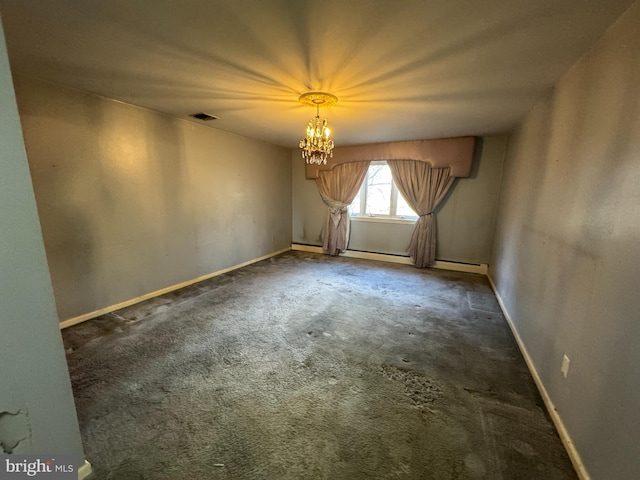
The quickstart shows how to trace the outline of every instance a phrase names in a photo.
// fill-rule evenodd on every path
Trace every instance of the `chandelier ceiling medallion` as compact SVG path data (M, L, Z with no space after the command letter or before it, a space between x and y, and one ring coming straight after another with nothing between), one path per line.
M307 164L327 164L327 158L332 157L334 143L330 136L330 131L327 125L327 120L319 117L319 108L334 105L338 100L337 96L324 92L308 92L299 96L298 100L304 105L309 106L316 106L316 116L309 121L306 132L305 138L300 141L299 146L302 151L302 156L305 160Z

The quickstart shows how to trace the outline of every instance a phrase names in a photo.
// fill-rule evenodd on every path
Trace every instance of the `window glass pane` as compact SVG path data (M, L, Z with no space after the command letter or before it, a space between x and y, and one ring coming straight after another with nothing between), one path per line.
M414 212L403 197L401 193L398 191L397 201L396 206L396 215L401 216L409 216L407 217L417 216L416 212Z
M362 189L363 188L359 189L357 194L353 201L349 207L350 216L351 215L360 215L361 197Z
M367 200L366 213L376 215L390 215L390 206L392 179L390 170L387 164L382 165L371 165L368 171Z

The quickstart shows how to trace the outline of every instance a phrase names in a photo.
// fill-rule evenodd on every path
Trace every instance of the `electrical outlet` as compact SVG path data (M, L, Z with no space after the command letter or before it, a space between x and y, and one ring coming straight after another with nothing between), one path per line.
M569 371L570 365L570 361L569 357L565 354L563 357L561 372L565 378L567 378Z

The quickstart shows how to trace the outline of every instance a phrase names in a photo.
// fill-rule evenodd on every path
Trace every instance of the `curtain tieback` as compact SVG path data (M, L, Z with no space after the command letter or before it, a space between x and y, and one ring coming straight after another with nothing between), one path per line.
M335 228L337 228L340 223L343 214L347 212L348 210L347 205L342 204L341 206L337 206L329 207L330 215Z
M339 215L339 214L347 212L347 207L330 207L330 211L332 215Z
M432 215L436 212L433 211L431 211L429 212L418 216L421 217L425 217L431 215Z

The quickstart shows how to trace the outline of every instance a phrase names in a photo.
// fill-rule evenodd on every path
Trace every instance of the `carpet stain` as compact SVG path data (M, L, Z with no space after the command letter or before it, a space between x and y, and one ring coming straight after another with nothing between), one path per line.
M442 395L442 389L440 385L417 372L387 364L383 364L380 368L383 375L388 379L402 385L404 391L404 395L412 402L413 406L423 413L433 413L432 407L439 399Z

